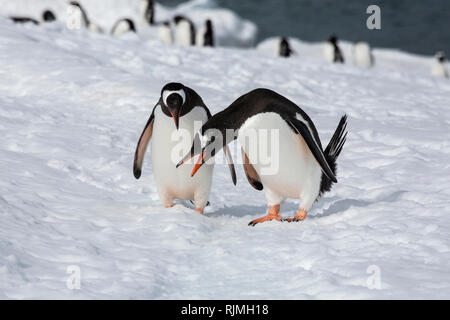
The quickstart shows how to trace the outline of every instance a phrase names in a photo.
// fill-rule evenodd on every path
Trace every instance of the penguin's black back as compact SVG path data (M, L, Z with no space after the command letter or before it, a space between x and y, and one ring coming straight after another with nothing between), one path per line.
M208 19L206 22L206 31L204 37L204 46L207 46L214 47L214 35L212 21Z
M284 37L282 37L280 41L279 54L282 57L290 57L292 53L292 49L290 47L288 40Z

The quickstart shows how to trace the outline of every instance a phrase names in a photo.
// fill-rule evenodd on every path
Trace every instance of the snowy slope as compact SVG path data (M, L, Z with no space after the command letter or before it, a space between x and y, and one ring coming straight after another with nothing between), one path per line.
M47 26L15 25L5 20L0 20L0 201L0 298L213 298L274 298L278 299L329 298L450 298L450 104L450 81L427 76L431 59L388 50L376 51L377 67L368 70L324 63L314 55L289 59L273 58L258 50L192 48L185 49L133 36L116 39L83 31L70 31L57 24ZM305 222L292 224L272 222L250 228L246 223L265 214L265 196L248 185L241 166L237 166L238 184L233 187L226 165L216 165L209 208L204 217L182 204L164 210L159 202L148 157L140 180L135 180L131 172L135 145L164 84L169 81L179 81L195 89L215 114L242 94L256 87L271 88L298 103L314 120L324 144L328 142L341 114L349 114L349 133L347 143L339 160L338 184L314 206ZM71 290L66 286L68 266L78 266L81 271L81 290ZM380 290L367 288L368 270L379 270ZM295 200L282 205L282 216L293 215L297 207Z
M204 26L206 20L211 19L213 23L216 41L216 45L223 46L247 47L255 45L257 33L257 28L255 24L247 20L241 18L230 10L217 7L214 0L192 0L181 4L173 8L164 6L156 2L155 5L155 21L160 22L172 19L175 15L180 14L186 16L192 20L196 26L197 30ZM115 23L120 19L125 18L131 18L137 25L138 32L146 38L156 38L157 30L144 24L140 16L140 0L79 0L90 19L104 30L110 32ZM57 19L62 22L67 21L67 0L16 0L12 1L0 0L0 16L22 16L31 17L39 20L41 13L45 10L49 9L55 12Z

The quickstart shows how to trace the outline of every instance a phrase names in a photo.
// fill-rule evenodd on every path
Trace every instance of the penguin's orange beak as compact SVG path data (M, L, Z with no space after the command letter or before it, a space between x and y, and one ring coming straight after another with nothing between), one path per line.
M203 161L206 155L206 152L203 151L199 157L197 162L194 167L191 173L191 176L192 178L203 164L205 162Z
M180 112L176 115L175 116L171 110L170 113L173 119L177 130L178 130L179 126L179 122Z

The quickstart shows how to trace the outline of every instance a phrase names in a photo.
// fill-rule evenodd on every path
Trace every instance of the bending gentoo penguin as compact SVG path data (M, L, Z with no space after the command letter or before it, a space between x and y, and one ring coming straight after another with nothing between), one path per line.
M195 45L195 37L196 39L195 33L196 35L195 27L192 21L187 18L179 15L174 17L175 25L175 43L184 46L188 46Z
M355 65L368 68L374 65L374 58L371 51L370 45L366 42L360 42L362 41L355 43L353 47L353 56Z
M287 221L298 221L303 220L314 202L336 182L336 161L346 140L346 116L342 117L332 138L324 151L317 131L311 119L304 111L291 101L275 92L267 89L256 89L242 96L232 103L229 107L215 115L204 124L195 138L190 152L180 161L178 165L182 164L185 159L200 153L202 161L194 169L193 173L218 150L233 140L237 138L242 147L243 165L248 181L255 189L260 190L264 189L269 208L266 216L252 221L248 224L253 226L261 222L273 220L282 220L279 213L280 205L285 198L295 198L300 199L299 209L296 215ZM222 142L211 137L210 129L219 130L225 138ZM238 133L234 135L224 133L228 129L232 129ZM266 152L263 160L259 159L261 152ZM278 140L273 141L273 137L267 138L271 135L278 136ZM194 144L200 142L202 149ZM266 147L268 138L272 142Z
M342 63L344 63L344 58L342 53L338 45L337 44L337 36L335 35L331 35L328 39L328 40L324 47L324 55L325 59L329 62Z
M176 168L176 157L181 157L184 153L189 151L194 137L195 131L211 117L210 112L199 95L194 90L179 83L168 83L161 89L161 96L157 104L154 108L138 142L135 154L133 172L136 179L141 176L142 164L146 148L151 138L151 152L152 166L156 184L160 199L165 207L172 207L174 198L194 201L196 211L202 213L208 201L210 191L214 164L209 163L193 179L190 174L195 164L188 164L181 170ZM225 149L234 185L236 181L234 166L228 149Z
M158 38L162 41L168 44L173 44L173 38L172 31L170 25L171 24L167 21L163 22L158 25Z
M140 15L145 23L152 25L154 24L154 11L155 13L154 6L154 1L152 0L141 0L140 9Z
M98 26L90 21L87 15L87 14L79 2L75 1L71 1L69 4L68 15L69 13L69 18L72 21L75 28L86 28L93 32L99 33L103 33L103 30Z
M136 30L134 22L131 19L125 18L120 20L113 26L111 33L114 36L119 37L129 32L133 32L136 33Z
M278 56L283 57L289 57L293 54L293 50L292 50L288 41L287 38L283 37L281 37L279 42L278 55Z
M448 78L449 76L448 72L445 66L446 57L443 51L440 51L435 54L436 59L435 61L431 67L431 74L435 76L439 76Z
M210 19L207 19L203 28L197 32L196 39L197 37L196 44L199 46L205 46L214 47L214 34L212 22Z

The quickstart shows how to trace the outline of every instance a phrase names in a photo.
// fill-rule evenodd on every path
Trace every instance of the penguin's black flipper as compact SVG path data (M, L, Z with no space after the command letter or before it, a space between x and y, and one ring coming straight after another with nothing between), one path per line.
M308 126L303 122L294 117L290 117L287 121L290 126L297 134L300 134L308 146L314 157L320 165L323 172L329 179L335 183L337 183L337 180L325 157L323 151L319 145L316 141Z
M237 181L236 174L234 164L232 159L230 151L227 145L225 145L224 149L224 153L225 153L228 165L232 179L234 185L238 184L237 183Z
M155 108L154 108L150 117L141 135L136 148L133 167L133 172L136 179L139 179L141 175L142 167L143 160L146 149L152 135L154 119L154 112Z
M243 163L244 170L249 183L257 190L261 191L262 189L263 191L263 186L261 182L260 178L258 174L252 165L251 165L247 156L243 149L241 149L242 153Z

